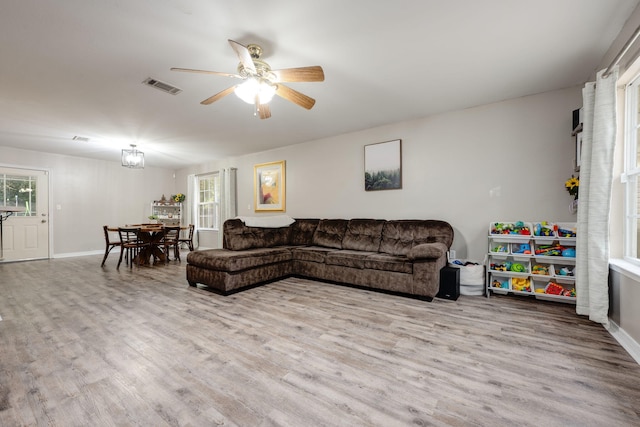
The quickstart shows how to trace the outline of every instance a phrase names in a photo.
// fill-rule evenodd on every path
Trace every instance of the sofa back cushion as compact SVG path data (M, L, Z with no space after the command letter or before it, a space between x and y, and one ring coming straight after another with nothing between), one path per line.
M424 243L441 242L449 248L453 241L454 231L449 223L437 220L399 220L389 221L369 219L298 219L290 227L273 228L247 227L240 219L228 219L223 226L224 235L223 247L232 250L240 250L287 245L314 245L338 249L356 250L386 253L392 255L407 255L414 246Z
M306 245L304 246L312 245L313 241L313 237L319 222L320 222L320 219L296 219L294 223L290 227L289 244L298 246L301 245Z
M345 219L321 219L314 233L312 243L314 245L338 249L342 249L342 241L349 221Z
M223 247L232 250L242 250L256 248L272 247L289 244L290 227L273 228L247 227L240 219L230 219L224 222L223 229L224 234L223 243Z
M259 247L271 247L287 245L289 244L290 234L291 228L288 226L284 227L276 228L262 228L248 227L255 230L256 236L260 238L263 244Z
M412 247L421 244L439 242L443 243L449 248L453 241L453 228L447 222L436 220L395 220L386 222L382 231L382 237L379 252L395 255L407 255Z
M347 228L342 243L342 249L363 251L378 252L380 245L382 235L382 231L385 221L372 219L353 219L348 222Z
M256 244L254 236L249 233L248 232L247 228L241 220L237 219L227 219L223 225L223 247L232 250L242 250L252 248Z

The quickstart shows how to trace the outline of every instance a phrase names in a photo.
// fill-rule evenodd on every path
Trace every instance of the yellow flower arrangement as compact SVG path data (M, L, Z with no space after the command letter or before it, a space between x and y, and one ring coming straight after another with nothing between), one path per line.
M184 194L180 193L176 194L171 197L173 201L177 203L181 203L185 200L186 196Z
M578 199L579 187L579 178L577 178L572 175L570 179L568 179L565 183L565 187L567 191L568 191L570 195L574 196L575 201L576 200Z

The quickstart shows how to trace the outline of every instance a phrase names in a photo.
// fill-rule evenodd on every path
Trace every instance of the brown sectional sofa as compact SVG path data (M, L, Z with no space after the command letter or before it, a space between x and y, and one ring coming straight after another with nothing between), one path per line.
M190 252L187 257L186 275L190 287L201 283L225 295L260 284L294 275L336 283L419 297L430 301L439 291L440 270L447 264L446 254L452 244L454 235L453 228L447 222L436 220L318 219L297 219L291 226L276 228L248 227L239 218L225 221L223 228L223 248Z

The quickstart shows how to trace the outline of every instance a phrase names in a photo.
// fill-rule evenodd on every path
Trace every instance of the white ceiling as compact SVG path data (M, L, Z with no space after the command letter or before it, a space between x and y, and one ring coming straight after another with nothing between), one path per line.
M0 7L0 145L48 152L119 161L120 150L135 142L145 152L147 165L172 168L264 150L506 99L583 84L590 76L640 0L408 0L384 1L362 0L241 0L21 0L4 2ZM263 121L253 116L253 109L232 94L209 106L199 105L202 100L237 82L222 76L170 72L170 66L235 73L238 60L227 42L229 37L243 44L258 43L264 48L263 58L275 69L321 64L327 77L322 83L288 83L290 87L317 99L314 109L306 110L277 96L271 104L272 118ZM174 96L141 84L147 76L170 83L184 91ZM73 136L90 137L89 142L72 141Z

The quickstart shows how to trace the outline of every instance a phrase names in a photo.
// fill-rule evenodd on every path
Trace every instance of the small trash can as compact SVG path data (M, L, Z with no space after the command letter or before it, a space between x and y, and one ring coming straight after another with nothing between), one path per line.
M475 261L465 260L450 260L449 265L451 267L457 268L461 271L459 275L460 281L460 295L473 296L480 296L484 295L485 289L485 268L484 264Z

